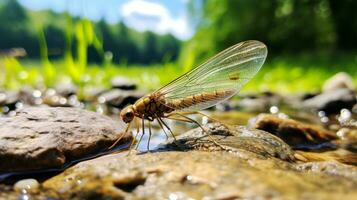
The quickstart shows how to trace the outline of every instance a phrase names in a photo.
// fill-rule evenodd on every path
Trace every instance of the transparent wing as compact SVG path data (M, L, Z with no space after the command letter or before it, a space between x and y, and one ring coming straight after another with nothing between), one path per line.
M165 100L165 104L176 110L186 110L195 111L204 109L212 106L234 95L240 91L241 87L249 81L259 70L265 61L267 54L267 49L265 45L258 41L246 41L237 44L221 52L204 63L176 79L170 83L155 92ZM191 99L195 96L194 100L190 101L187 99ZM217 93L221 95L213 95Z

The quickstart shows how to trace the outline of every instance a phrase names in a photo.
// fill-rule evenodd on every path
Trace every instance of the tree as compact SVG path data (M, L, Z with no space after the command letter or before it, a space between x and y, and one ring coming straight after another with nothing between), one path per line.
M341 49L349 50L353 49L357 49L357 14L356 10L357 6L357 1L353 0L346 0L342 1L334 0L329 0L329 5L330 7L332 20L336 31L337 41L337 46Z
M150 64L148 63L158 62L159 60L158 45L156 35L152 32L148 31L144 33L144 45L141 58L143 63Z

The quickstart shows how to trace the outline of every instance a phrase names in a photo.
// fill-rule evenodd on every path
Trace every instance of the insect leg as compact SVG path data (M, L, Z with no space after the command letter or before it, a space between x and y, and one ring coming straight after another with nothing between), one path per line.
M181 113L185 115L194 114L201 115L202 117L206 117L211 120L211 121L216 122L223 124L224 123L222 123L218 120L213 118L208 115L205 114L201 112L196 111L193 111L189 112L183 112ZM175 114L177 113L173 113L171 114Z
M167 131L166 133L165 129L162 124L158 119L157 117L157 119L158 123L161 128L166 136L166 140L168 140L169 137L168 136Z
M145 133L145 127L144 122L144 118L142 118L142 134L138 142L138 144L137 144L135 149L137 150L142 139Z
M126 129L125 130L119 138L107 149L110 149L112 148L125 136L129 129L131 124L131 123L130 121L127 125Z
M151 127L151 123L149 120L148 124L149 122L149 136L147 144L147 149L148 153L150 150L149 146L150 148L150 141L152 134Z
M140 131L140 121L138 117L134 118L136 119L135 121L136 123L137 133L136 137Z
M172 116L173 115L177 115L186 119L192 123L194 123L200 127L203 131L207 133L207 131L202 127L200 123L195 120L184 115L179 113L173 113L169 115L166 117L169 117L171 115Z
M224 149L226 149L216 141L202 126L197 121L186 116L182 114L178 113L173 113L169 115L173 116L171 115L177 115L182 117L192 122L193 123L197 124L202 130L210 139L213 143Z
M168 129L170 133L173 137L176 142L176 138L173 133L169 126L159 117L160 118L156 118L160 121L161 121L162 124Z
M171 119L172 120L184 122L189 123L194 123L191 121L179 118L171 117L166 117L167 119Z

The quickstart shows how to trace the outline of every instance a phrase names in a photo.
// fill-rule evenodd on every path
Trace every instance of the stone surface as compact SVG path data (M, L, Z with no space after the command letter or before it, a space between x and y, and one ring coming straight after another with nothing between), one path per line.
M140 98L145 95L145 93L141 91L129 91L118 89L113 89L111 90L106 92L102 94L98 97L98 101L105 102L107 105L112 106L118 108L122 108L129 104L133 104L134 103Z
M169 141L161 146L161 149L147 153L138 153L133 150L129 156L127 152L107 155L81 162L42 183L39 191L26 191L26 193L0 185L0 197L7 199L135 199L351 199L355 199L357 192L357 168L336 162L328 161L316 162L300 161L296 157L296 152L292 151L289 146L280 139L264 131L252 129L241 126L225 126L221 124L216 123L203 126L210 137L199 128L191 130L177 137L177 141Z
M68 96L74 95L76 94L78 89L77 86L72 83L63 83L56 85L55 89L58 94L65 97L70 97Z
M1 92L0 95L0 106L4 106L13 107L19 100L19 96L17 92L11 91L7 91L9 92Z
M275 135L276 135L290 145L295 146L301 144L316 144L326 142L332 140L337 139L337 136L332 132L321 127L316 125L312 125L304 123L290 119L282 119L275 115L265 114L261 114L255 119L255 123L251 126L254 128L264 130Z
M336 149L338 150L334 150L315 152L299 151L295 151L295 155L298 154L303 157L303 159L299 159L302 157L297 158L300 160L307 161L318 161L335 161L341 163L357 166L357 154L353 152L355 151L351 151L344 149Z
M43 169L60 167L70 161L88 156L106 149L115 141L123 130L123 124L115 121L105 116L92 112L74 108L62 108L58 107L54 108L44 107L30 107L22 110L13 117L0 117L0 171L4 172ZM121 142L127 141L132 137L128 135Z
M20 192L24 191L25 190L31 192L38 192L39 188L39 184L37 180L35 179L24 179L19 181L14 184L14 190Z
M163 149L186 150L184 151L195 149L195 150L214 151L225 151L238 154L243 153L241 151L253 153L256 155L266 158L270 158L275 157L284 160L290 161L294 160L294 153L287 144L277 137L267 132L260 130L248 128L244 126L233 126L223 125L219 123L212 124L204 125L205 131L211 136L209 136L199 128L193 129L175 138L178 140L176 142L170 141L159 148Z
M354 83L352 77L348 74L344 72L339 72L324 82L323 86L323 90L324 92L337 90L340 89L346 88L351 90L355 90L355 88Z
M324 111L328 114L337 113L339 113L341 109L345 108L348 109L352 109L355 104L357 103L356 94L354 91L347 89L336 89L336 90L325 92L308 99L304 100L301 105L302 108L310 109L315 110L320 110Z
M137 85L132 81L127 78L120 76L114 76L110 81L112 88L115 88L125 90L135 90L137 87Z
M323 168L323 165L313 164L309 166L318 166L312 168L307 165L297 165L290 163L283 163L276 159L261 159L253 154L237 155L226 152L215 152L192 151L188 152L166 152L150 153L127 156L123 154L111 155L80 163L61 174L46 181L43 186L50 197L68 199L355 199L357 192L357 181L355 177L347 174L356 174L357 168L341 166L337 162L335 167ZM333 169L339 169L341 173L333 173ZM346 169L350 172L342 172Z

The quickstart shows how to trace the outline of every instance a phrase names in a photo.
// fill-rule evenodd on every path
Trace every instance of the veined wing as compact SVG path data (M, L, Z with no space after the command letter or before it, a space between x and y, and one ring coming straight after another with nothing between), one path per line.
M181 76L155 92L163 99L165 100L165 104L173 109L182 111L184 110L195 111L204 109L215 105L239 92L242 86L248 82L259 70L265 61L267 54L267 49L265 45L258 41L246 41L237 44L223 51L192 70Z

